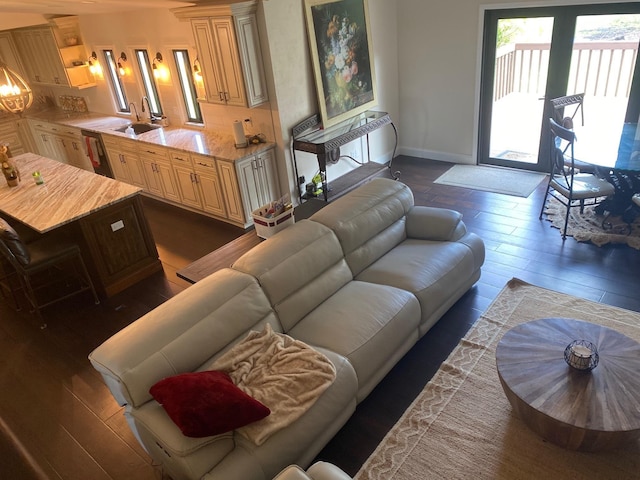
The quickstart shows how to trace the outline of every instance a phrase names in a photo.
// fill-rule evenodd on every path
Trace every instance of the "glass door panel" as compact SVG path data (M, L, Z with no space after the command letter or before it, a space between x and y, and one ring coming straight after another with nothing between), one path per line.
M551 16L537 18L504 18L498 20L497 25L493 95L491 110L489 156L497 164L505 164L511 166L515 163L537 164L545 94L549 64L549 56L554 20Z
M626 119L637 54L640 24L640 14L615 14L613 15L583 15L577 17L576 22L567 91L567 95L584 93L583 112L578 112L573 121L573 126L576 133L575 157L586 162L609 167L626 168L630 161L632 146L636 133L638 118ZM564 115L571 116L574 112L567 107Z

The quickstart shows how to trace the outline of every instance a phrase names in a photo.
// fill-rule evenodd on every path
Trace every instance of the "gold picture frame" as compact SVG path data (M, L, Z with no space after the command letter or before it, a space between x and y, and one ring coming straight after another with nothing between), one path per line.
M368 5L367 0L305 0L305 8L307 28L321 119L325 128L377 106L375 72L369 22Z

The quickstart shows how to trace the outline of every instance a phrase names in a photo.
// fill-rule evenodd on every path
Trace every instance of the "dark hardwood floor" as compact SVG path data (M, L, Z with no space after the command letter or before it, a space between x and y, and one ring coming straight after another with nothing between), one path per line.
M87 359L89 352L111 335L188 286L174 272L243 233L240 229L151 200L144 203L165 270L96 306L89 297L81 297L45 311L48 328L41 331L39 322L24 311L16 312L7 300L0 299L0 479L159 479L163 477L131 434L120 409ZM412 187L417 204L453 208L463 213L468 229L480 235L486 243L487 256L480 281L466 293L399 363L359 407L353 417L319 455L319 459L331 461L353 475L438 368L440 364L512 276L539 286L640 312L640 251L624 246L598 247L569 238L563 242L558 231L538 215L544 191L544 182L528 199L432 184L451 164L400 157L394 161L394 170L401 170L400 180Z

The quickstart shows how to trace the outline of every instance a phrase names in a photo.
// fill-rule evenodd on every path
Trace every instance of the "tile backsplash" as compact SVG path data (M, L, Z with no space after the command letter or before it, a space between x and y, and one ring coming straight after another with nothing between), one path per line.
M78 112L87 112L88 108L84 97L79 97L67 95L59 95L59 104L61 109L65 111Z

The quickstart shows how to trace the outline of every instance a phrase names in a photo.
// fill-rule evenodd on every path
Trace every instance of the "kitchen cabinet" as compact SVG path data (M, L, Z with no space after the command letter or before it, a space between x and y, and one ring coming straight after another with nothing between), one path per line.
M7 145L10 151L11 156L15 156L26 152L17 123L13 118L5 117L0 120L0 145Z
M249 213L279 198L280 194L278 186L277 173L275 162L275 151L272 149L248 158L236 163L236 167L238 174L239 185Z
M138 155L137 145L135 141L122 138L118 139L107 138L107 136L103 136L103 141L115 179L146 189L147 185L143 167Z
M69 164L88 171L93 172L93 167L88 157L82 144L82 137L79 129L71 127L59 125L41 121L32 121L31 125L33 137L39 154L46 157L54 159L62 163Z
M261 51L255 14L256 0L225 5L196 6L173 9L174 14L181 19L190 20L203 76L204 97L199 91L199 101L219 104L252 107L265 103L268 99Z
M171 163L169 151L165 149L156 147L144 146L139 149L139 158L145 174L147 192L174 202L181 202L178 186Z
M47 122L37 121L32 121L30 123L34 139L38 153L42 156L56 160L62 163L67 163L66 152L62 146L60 141L58 141L56 133L53 130L55 127Z
M13 38L20 56L29 80L35 84L64 86L69 87L83 88L95 86L95 79L88 66L88 55L82 42L76 16L54 18L51 25L21 28L13 31Z
M184 205L201 210L219 217L227 218L223 193L218 176L215 158L203 155L182 153L172 155L172 162L180 193L181 200Z

